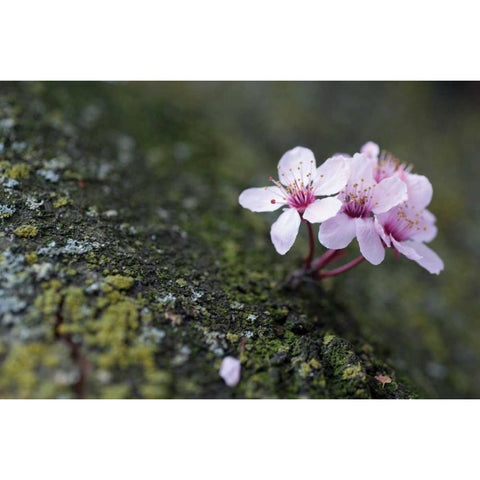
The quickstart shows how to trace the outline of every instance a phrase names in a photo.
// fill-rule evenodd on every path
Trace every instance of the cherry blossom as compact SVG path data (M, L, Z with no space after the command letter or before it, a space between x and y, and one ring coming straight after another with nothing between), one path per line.
M374 215L387 212L394 207L407 200L407 184L396 176L389 176L377 182L375 178L376 168L373 158L364 153L357 153L349 160L350 168L350 176L346 186L337 197L343 203L338 214L322 223L319 232L319 241L329 249L342 249L348 246L354 238L357 238L361 252L367 261L375 265L381 264L385 256L385 249L374 222Z
M277 252L283 255L290 249L296 239L301 221L305 222L309 232L310 250L304 261L303 269L295 272L288 277L295 283L307 274L317 280L339 275L357 266L365 260L377 266L384 260L386 248L390 248L416 262L432 274L439 274L445 266L438 255L425 244L433 240L437 232L434 215L426 209L432 200L433 188L427 177L412 173L411 166L400 162L391 154L383 150L375 143L370 141L362 146L361 151L352 157L346 154L335 154L317 169L313 153L306 148L297 147L287 152L281 159L278 166L280 181L271 180L274 186L244 190L239 198L240 205L253 211L274 211L281 207L286 207L271 229L271 238ZM356 238L360 248L360 256L332 269L324 269L346 255L345 248ZM320 243L329 249L318 258L314 258L315 242L311 223L321 223L318 236ZM321 199L317 196L328 196Z
M431 198L431 196L418 194L415 198L396 207L385 213L377 215L375 219L375 226L383 241L386 247L391 247L401 254L414 261L431 273L437 275L443 270L444 266L443 262L437 254L423 243L430 242L435 238L437 231L435 224L435 217L432 213L425 209L429 202L425 203L427 198Z
M355 183L350 179L346 188L340 195L344 203L341 211L338 215L321 226L319 234L320 241L327 247L339 249L349 244L353 238L357 236L362 254L370 263L377 264L384 260L385 248L391 248L420 264L431 273L438 274L443 270L443 263L436 253L422 243L432 241L436 234L435 218L426 208L432 199L433 187L426 176L411 173L411 167L399 162L393 155L385 151L381 151L378 145L371 141L362 146L360 155L356 154L352 159L352 178L356 178ZM392 183L394 179L400 180L406 186L406 197L391 208L383 211L381 200L377 206L371 191L381 195L383 191L373 190L381 186L387 186L387 181ZM358 182L358 170L364 177L369 175L370 183L365 189L366 181ZM372 172L374 184L371 184L370 172ZM373 215L374 232L371 219L370 210ZM353 188L356 182L357 188Z
M328 159L317 169L314 154L310 149L303 147L296 147L284 153L278 164L279 181L269 178L273 185L261 188L250 188L242 192L239 197L239 202L241 206L254 212L271 212L286 206L271 228L271 239L277 252L282 255L289 251L296 239L302 220L312 223L319 223L335 216L343 205L340 199L329 196L336 194L346 185L349 175L349 168L347 160L342 156L335 156ZM326 198L317 199L321 196Z
M374 178L377 183L381 182L383 179L395 176L399 178L407 184L407 193L410 201L419 194L432 197L433 189L429 181L426 176L411 173L412 167L404 163L400 163L392 154L386 151L380 151L379 147L376 143L369 141L361 147L361 151L374 166Z

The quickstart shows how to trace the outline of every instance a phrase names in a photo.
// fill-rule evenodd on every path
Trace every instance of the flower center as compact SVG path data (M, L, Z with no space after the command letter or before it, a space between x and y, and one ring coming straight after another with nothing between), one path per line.
M407 172L411 170L411 166L407 168L406 164L400 164L399 160L390 153L386 151L382 151L377 164L374 174L375 181L378 183L384 179L392 176L399 171L400 174L405 171Z
M315 196L310 188L300 188L302 189L295 190L289 195L288 200L288 205L293 208L297 209L298 213L303 213L307 207L309 205L315 201Z
M409 213L407 210L410 207L406 203L403 207L398 207L389 220L384 226L385 233L392 236L396 241L400 242L408 239L417 233L421 230L426 230L427 228L424 222L424 218L421 212L416 212L412 209Z
M342 211L349 216L353 218L361 218L369 216L372 208L372 198L373 200L372 190L376 185L366 186L364 184L364 180L362 177L360 183L348 184L344 191L340 192L340 200L343 202Z
M306 186L303 182L295 181L287 186L282 185L280 182L270 177L269 180L275 184L281 191L282 195L282 201L286 202L289 207L294 208L302 215L306 208L316 200L316 198L313 192L313 185L310 180ZM278 201L273 197L271 201L272 205Z

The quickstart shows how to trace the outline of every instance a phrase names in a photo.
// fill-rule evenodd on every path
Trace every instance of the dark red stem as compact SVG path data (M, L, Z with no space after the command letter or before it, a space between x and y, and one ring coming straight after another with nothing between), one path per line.
M328 251L314 261L313 261L311 265L310 272L314 272L319 270L335 260L339 259L346 254L345 250L328 250Z
M314 254L315 249L315 245L314 234L312 226L310 222L304 220L307 226L308 231L309 235L309 253L307 257L305 258L304 262L304 266L305 270L309 270Z
M332 270L320 272L318 278L320 279L334 276L339 275L355 267L365 260L365 259L361 254L360 256L348 263L342 266Z

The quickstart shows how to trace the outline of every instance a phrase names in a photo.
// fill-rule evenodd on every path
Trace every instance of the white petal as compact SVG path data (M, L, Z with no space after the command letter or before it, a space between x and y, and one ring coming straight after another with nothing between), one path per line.
M339 211L342 205L342 202L336 198L332 197L327 197L329 198L318 199L313 203L308 206L305 210L302 217L312 223L320 223L326 220L335 216Z
M413 249L422 257L413 261L415 261L424 268L430 273L438 275L444 268L444 263L436 253L428 247L422 243L414 241L411 241L407 244Z
M355 226L355 220L343 213L339 213L334 217L322 223L319 230L319 240L321 244L330 249L341 249L348 246L356 235Z
M342 156L335 156L328 159L317 169L315 178L313 191L315 195L330 195L338 193L342 189L344 188L349 178L350 170L347 159Z
M333 154L332 157L336 157L339 156L343 157L348 160L349 160L353 157L350 154L342 152L337 152Z
M380 150L379 146L375 143L371 141L369 141L361 147L361 153L365 154L368 158L377 160L380 152Z
M408 189L408 201L409 205L413 205L416 210L423 210L431 201L433 193L433 188L427 177L421 175L406 173L404 178Z
M365 155L357 153L351 158L346 160L349 167L349 176L345 191L348 192L362 190L368 191L366 190L373 188L376 184L374 177L374 173L375 163Z
M420 215L419 223L417 232L411 238L418 241L423 242L428 242L432 241L435 237L437 233L437 228L435 225L436 218L432 213L425 209Z
M316 167L316 162L313 152L307 148L299 146L287 151L280 160L278 166L279 179L282 184L287 186L296 182L301 185L307 185L314 179Z
M231 387L235 387L239 383L241 374L241 364L239 360L231 356L226 356L222 361L220 369L219 374L225 382L227 386Z
M356 233L361 253L367 261L374 265L378 265L384 260L385 254L385 250L379 235L375 228L374 222L372 218L358 218L355 220L356 226Z
M397 177L390 177L383 180L373 189L372 210L375 213L381 213L386 212L395 206L401 203L407 199L407 185Z
M239 203L242 207L250 210L254 212L267 212L274 211L287 203L280 189L275 186L267 187L246 189L239 195Z
M283 255L289 251L296 239L301 221L300 216L296 209L288 208L281 214L275 223L271 226L271 239L277 251L280 255Z
M357 153L349 160L350 170L350 176L349 183L359 183L363 180L364 183L370 184L375 182L373 176L374 164L367 156L362 153Z
M408 258L412 260L416 261L422 258L414 249L408 245L412 242L406 241L400 242L396 241L392 236L392 244L395 249L402 254Z

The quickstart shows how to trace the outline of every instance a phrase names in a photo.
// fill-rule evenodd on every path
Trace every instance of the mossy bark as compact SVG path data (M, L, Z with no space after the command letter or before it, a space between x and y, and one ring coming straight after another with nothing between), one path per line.
M300 258L283 259L275 255L268 240L268 226L261 217L242 211L236 203L237 185L224 161L225 145L202 119L186 124L171 102L154 113L164 127L155 146L130 135L128 124L116 117L115 103L132 93L109 85L95 85L97 104L88 94L78 99L79 86L28 84L0 85L0 303L0 398L411 398L415 395L370 344L357 328L355 318L329 294L334 283L330 280L321 285L304 281L295 291L283 281ZM243 374L238 387L228 388L218 374L221 361L227 354L240 358Z

